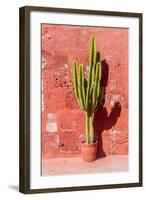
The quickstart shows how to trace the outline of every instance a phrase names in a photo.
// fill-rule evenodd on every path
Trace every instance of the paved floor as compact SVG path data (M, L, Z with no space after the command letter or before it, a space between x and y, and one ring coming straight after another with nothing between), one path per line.
M73 158L57 158L45 160L43 160L42 165L42 176L57 175L73 174L94 173L112 172L123 171L128 171L128 156L126 155L121 155L119 156L109 156L102 158L99 159L93 162L87 163L82 160L82 158L75 157Z

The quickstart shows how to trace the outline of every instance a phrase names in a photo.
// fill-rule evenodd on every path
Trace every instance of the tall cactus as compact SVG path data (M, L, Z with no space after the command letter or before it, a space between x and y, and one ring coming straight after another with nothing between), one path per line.
M101 86L100 81L101 83L102 69L101 62L99 61L97 57L96 44L96 38L93 36L91 36L90 41L89 60L89 72L87 80L87 85L85 85L84 67L83 64L78 64L77 60L73 60L72 64L73 66L73 79L75 95L80 106L83 111L84 109L86 116L86 142L91 145L94 141L93 119L93 115L96 110L98 110L104 96L105 91L104 87Z

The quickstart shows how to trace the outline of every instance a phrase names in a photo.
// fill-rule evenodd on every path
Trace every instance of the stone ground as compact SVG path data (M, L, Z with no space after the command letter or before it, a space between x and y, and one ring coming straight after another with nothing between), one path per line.
M106 156L108 157L101 158L91 163L84 162L81 157L65 158L56 158L45 160L42 161L42 176L57 175L79 174L88 173L98 173L124 171L128 171L128 156L126 155L114 155L110 156Z

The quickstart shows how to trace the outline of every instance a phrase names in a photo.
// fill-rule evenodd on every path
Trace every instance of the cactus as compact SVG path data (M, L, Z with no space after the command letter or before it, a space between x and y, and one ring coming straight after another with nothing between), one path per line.
M97 111L104 97L105 92L105 88L101 86L100 81L101 83L102 69L101 63L97 57L96 46L96 38L93 36L91 36L90 40L89 61L89 72L87 80L85 79L84 70L84 65L82 64L78 64L77 60L73 60L72 64L73 66L73 76L74 90L76 98L81 109L85 111L86 119L86 142L91 145L94 141L93 119L94 112ZM86 80L87 84L84 84Z

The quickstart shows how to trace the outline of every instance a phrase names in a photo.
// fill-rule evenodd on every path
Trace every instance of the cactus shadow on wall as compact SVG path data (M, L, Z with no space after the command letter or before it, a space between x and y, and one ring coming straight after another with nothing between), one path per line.
M95 136L97 138L98 142L97 157L102 157L106 156L106 155L103 148L103 143L102 134L104 130L110 130L116 123L121 113L121 106L119 102L115 102L114 106L111 109L110 113L108 113L108 111L106 107L104 107L105 100L104 100L98 110L94 114L93 124L94 128ZM102 62L101 60L102 66L102 70L103 74L101 82L101 85L105 87L106 88L108 84L108 81L109 67L106 61L107 60L103 60ZM106 91L105 92L106 94Z

